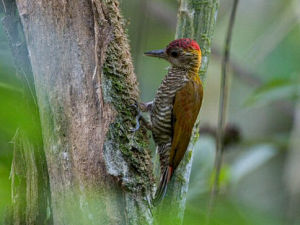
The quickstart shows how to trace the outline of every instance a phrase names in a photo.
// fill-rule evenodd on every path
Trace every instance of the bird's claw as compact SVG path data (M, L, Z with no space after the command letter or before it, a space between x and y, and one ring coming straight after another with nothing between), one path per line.
M134 128L130 128L130 131L134 133L135 132L139 130L140 126L140 122L139 121L141 116L139 113L136 117L136 127Z
M141 114L141 113L138 102L134 99L132 99L134 102L131 106L135 108L137 112L136 121L136 127L134 128L130 128L131 133L132 132L135 132L139 130L140 126L140 122L139 121L142 115Z
M130 129L131 132L135 132L139 130L140 126L140 121L142 121L147 129L152 130L152 124L145 119L142 115L142 112L149 112L151 109L153 102L142 103L136 102L138 101L132 98L133 104L130 106L134 107L137 113L136 120L136 127Z

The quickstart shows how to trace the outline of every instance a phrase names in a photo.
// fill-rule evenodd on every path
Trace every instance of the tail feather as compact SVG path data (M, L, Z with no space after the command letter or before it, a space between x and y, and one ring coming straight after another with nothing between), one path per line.
M166 167L161 177L159 186L157 190L156 191L155 196L152 202L153 205L156 206L159 204L164 197L166 193L168 184L171 178L173 171L172 167L170 166L168 167Z

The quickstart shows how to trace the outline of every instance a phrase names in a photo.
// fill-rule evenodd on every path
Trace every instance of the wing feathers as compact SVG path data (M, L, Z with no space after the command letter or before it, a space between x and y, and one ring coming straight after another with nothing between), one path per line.
M201 106L203 93L201 82L199 78L199 80L193 81L188 82L183 88L176 93L175 98L172 115L174 123L173 124L173 136L171 149L170 154L170 159L169 164L173 167L174 171L178 165L183 157L185 153L189 143L192 132L193 127L198 115Z

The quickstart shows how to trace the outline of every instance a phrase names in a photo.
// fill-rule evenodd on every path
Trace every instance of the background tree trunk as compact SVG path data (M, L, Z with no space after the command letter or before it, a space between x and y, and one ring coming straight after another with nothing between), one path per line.
M150 155L147 149L147 139L145 130L135 133L130 133L129 129L134 125L134 110L130 107L132 103L131 98L136 99L138 94L136 80L133 70L129 48L123 25L123 21L118 8L118 1L114 0L98 1L78 1L18 0L17 4L25 35L30 56L41 119L44 146L48 167L54 224L152 224L152 218L146 197L150 190L153 182Z
M4 12L4 16L1 21L4 29L7 35L8 42L11 50L15 65L17 76L21 82L20 98L25 101L17 106L21 112L26 112L28 116L25 123L20 123L12 142L14 146L13 158L10 175L11 183L11 197L12 201L8 211L5 217L5 224L12 224L16 225L23 224L52 224L52 219L50 193L46 159L44 154L39 115L36 103L35 86L34 88L32 70L24 37L21 27L21 24L15 1L9 0L3 0L0 8L0 12Z

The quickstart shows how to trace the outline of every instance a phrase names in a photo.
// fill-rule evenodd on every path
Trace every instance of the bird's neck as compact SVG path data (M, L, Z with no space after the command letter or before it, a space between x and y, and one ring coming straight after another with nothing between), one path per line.
M183 75L189 78L199 77L199 72L200 64L196 65L194 64L186 67L182 67L172 66L169 71L171 75L172 74Z
M194 68L186 68L173 66L169 69L168 76L177 77L176 79L182 80L186 80L187 79L197 81L197 83L200 82L200 78L198 73L199 71L199 66L198 68L192 67Z
M201 52L197 50L193 50L192 55L193 56L190 60L186 65L184 68L176 68L179 70L184 70L189 78L192 78L199 77L199 71L201 64Z
M199 70L200 66L198 65L194 67L192 67L187 71L188 77L192 78L197 77L199 77Z
M200 76L198 75L201 64L201 51L197 50L192 50L194 51L193 54L194 55L193 59L192 59L190 64L188 73L193 77L194 76L198 76L196 77Z

